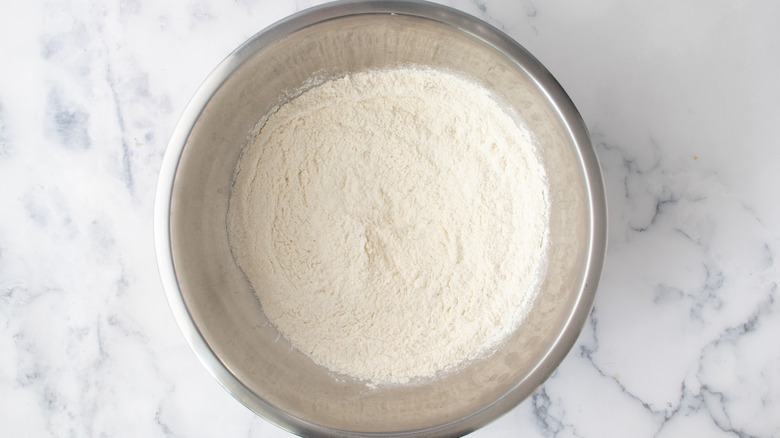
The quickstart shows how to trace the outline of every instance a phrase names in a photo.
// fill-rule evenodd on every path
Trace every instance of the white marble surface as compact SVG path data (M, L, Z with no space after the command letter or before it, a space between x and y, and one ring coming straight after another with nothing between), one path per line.
M556 76L578 106L592 132L606 180L609 206L609 252L592 317L569 356L546 384L509 414L472 435L476 437L601 437L780 436L780 323L778 283L780 252L780 205L778 199L780 152L780 2L766 0L618 1L446 0L450 4L500 27L535 54ZM0 436L90 436L283 437L289 434L258 418L227 394L202 367L181 336L166 303L155 265L151 216L157 173L169 136L190 96L223 57L255 32L314 1L121 0L116 2L62 1L1 2L0 11L0 387Z

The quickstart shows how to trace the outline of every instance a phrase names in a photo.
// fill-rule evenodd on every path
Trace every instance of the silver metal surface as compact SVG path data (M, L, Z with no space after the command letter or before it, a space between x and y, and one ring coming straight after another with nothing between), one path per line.
M226 389L251 410L293 433L309 436L402 435L451 436L469 433L505 413L531 394L561 362L574 343L590 311L605 254L606 236L605 196L599 167L584 124L567 95L545 68L509 37L475 18L443 6L419 2L387 1L328 4L298 13L257 34L220 64L196 93L176 127L161 166L155 205L155 244L161 278L172 312L187 340L204 365ZM294 349L269 324L247 282L232 258L227 242L226 215L234 168L249 133L259 119L312 77L329 78L360 70L406 64L424 65L459 72L489 87L535 134L549 179L551 202L551 242L546 280L529 317L495 354L435 380L416 385L370 390L363 383L330 373Z

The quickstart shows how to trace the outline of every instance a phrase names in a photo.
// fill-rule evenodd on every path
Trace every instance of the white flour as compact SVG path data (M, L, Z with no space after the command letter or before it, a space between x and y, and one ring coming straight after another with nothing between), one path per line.
M545 172L535 153L529 134L520 128L481 87L453 75L436 71L405 68L358 73L325 83L298 96L270 116L240 160L231 197L228 224L231 245L238 262L255 289L267 317L292 344L320 364L332 370L378 384L407 382L415 377L427 377L486 353L514 330L534 298L544 266L548 235L548 198Z

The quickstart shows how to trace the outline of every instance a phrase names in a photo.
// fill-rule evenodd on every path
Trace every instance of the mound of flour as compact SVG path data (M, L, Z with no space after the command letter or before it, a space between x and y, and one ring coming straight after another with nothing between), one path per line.
M355 73L310 89L279 108L266 121L239 161L229 207L228 228L233 254L250 281L270 322L297 348L328 369L378 384L407 382L413 378L430 376L486 353L516 328L536 293L545 261L548 236L548 201L546 177L528 133L507 115L482 87L449 73L411 68Z

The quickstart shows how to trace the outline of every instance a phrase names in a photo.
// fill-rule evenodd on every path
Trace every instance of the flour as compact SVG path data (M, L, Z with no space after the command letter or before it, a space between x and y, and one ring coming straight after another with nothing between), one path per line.
M240 159L230 200L228 227L233 253L256 292L266 316L290 342L316 362L334 371L378 384L409 382L413 378L429 377L492 351L520 322L534 298L544 268L548 236L548 198L545 172L535 152L531 137L480 86L449 73L413 68L381 71L366 71L323 83L289 101L269 117Z

